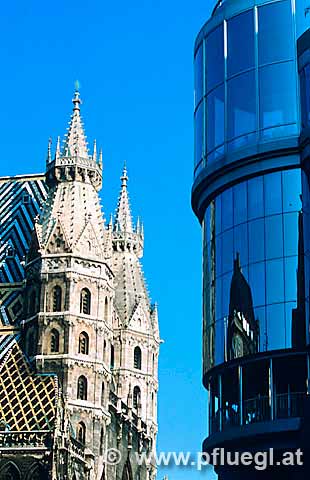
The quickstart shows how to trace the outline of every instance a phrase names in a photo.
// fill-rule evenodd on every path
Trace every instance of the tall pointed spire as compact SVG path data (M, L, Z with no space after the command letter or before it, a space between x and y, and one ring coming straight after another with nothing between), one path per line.
M74 106L73 108L73 112L69 126L68 132L65 137L64 145L63 150L63 156L67 157L67 156L71 157L76 156L83 158L88 159L89 157L88 149L85 135L81 117L80 112L80 103L81 105L80 93L78 89L75 89L74 97L72 101Z
M126 166L125 164L121 178L121 189L119 197L114 226L114 230L121 232L133 233L133 229L132 218L130 207L127 186L128 178Z
M60 136L58 136L57 140L57 144L56 148L55 157L56 161L60 156Z

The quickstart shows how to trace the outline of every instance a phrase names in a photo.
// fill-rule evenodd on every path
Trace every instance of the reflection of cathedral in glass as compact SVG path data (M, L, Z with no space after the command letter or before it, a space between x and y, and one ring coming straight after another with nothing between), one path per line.
M237 254L237 257L234 261L234 268L230 291L230 299L228 323L227 336L227 344L228 360L230 360L248 355L257 353L259 350L259 323L255 320L254 313L251 289L242 273L239 254Z

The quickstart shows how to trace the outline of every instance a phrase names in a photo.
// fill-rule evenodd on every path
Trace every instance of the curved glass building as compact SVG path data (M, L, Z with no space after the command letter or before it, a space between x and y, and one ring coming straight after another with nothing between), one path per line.
M196 38L194 57L195 79L195 158L192 206L203 228L203 312L204 332L203 343L204 385L209 391L209 435L204 444L205 450L234 443L234 448L241 449L251 440L252 449L262 448L262 442L253 438L264 438L264 444L275 447L280 455L283 448L298 448L297 438L306 427L305 404L310 393L309 316L310 264L308 259L310 246L309 148L310 110L310 33L306 28L308 11L302 0L228 0L217 3L210 18ZM224 477L225 467L217 469L224 478L236 478L232 476ZM242 478L237 468L237 478Z

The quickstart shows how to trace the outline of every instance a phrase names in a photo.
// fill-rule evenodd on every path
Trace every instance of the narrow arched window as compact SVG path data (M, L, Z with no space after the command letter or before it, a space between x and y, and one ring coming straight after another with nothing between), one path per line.
M100 452L99 452L101 456L103 455L104 445L104 432L103 428L101 428L100 441Z
M56 329L52 329L50 337L50 349L51 353L55 353L59 352L59 333Z
M114 367L115 361L114 346L112 345L111 344L110 360L110 368L113 369Z
M137 369L141 370L142 364L142 355L140 347L136 346L134 350L134 368Z
M104 321L107 322L108 322L109 314L109 304L107 296L105 299L104 310Z
M154 376L155 372L155 355L153 352L152 359L152 373Z
M81 400L87 400L87 380L84 376L80 376L78 380L77 389L77 398Z
M104 338L103 347L103 362L107 361L106 360L106 341Z
M90 315L91 311L91 293L87 288L83 288L85 289L82 289L80 297L80 313L82 313L86 315Z
M57 286L54 287L52 293L52 311L55 312L60 312L62 309L62 291L61 287L57 285Z
M135 386L133 392L133 406L136 410L140 406L141 400L141 391L139 387L137 386Z
M82 422L80 422L77 427L77 439L81 444L85 445L86 439L86 427L84 423Z
M102 382L101 395L101 405L104 406L105 400L105 386L104 382Z
M79 353L86 355L88 355L89 351L89 338L87 333L85 332L81 332L79 336Z

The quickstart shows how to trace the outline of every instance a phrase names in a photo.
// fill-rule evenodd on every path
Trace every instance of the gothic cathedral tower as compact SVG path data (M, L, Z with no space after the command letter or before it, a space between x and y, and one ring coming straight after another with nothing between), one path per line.
M134 228L128 200L126 168L121 179L122 183L115 221L106 226L101 210L99 194L102 182L102 152L97 159L96 142L91 156L89 153L80 114L80 96L76 90L73 101L73 112L63 148L58 140L55 156L53 160L49 143L46 176L48 197L40 217L36 222L31 245L26 262L25 308L23 326L24 348L39 373L57 373L63 401L64 420L75 433L76 440L87 447L90 480L113 479L132 479L135 466L130 459L131 426L122 446L128 445L128 454L121 472L106 465L105 453L111 444L117 445L125 430L122 412L123 407L133 422L146 427L141 444L149 437L149 451L155 448L157 428L156 408L158 384L157 364L160 341L156 306L150 304L139 260L143 253L143 229L139 221ZM135 477L143 480L154 478L155 470L149 468ZM111 415L111 403L116 405L119 417L117 425L112 425L116 418ZM118 438L116 444L113 438L114 431Z

